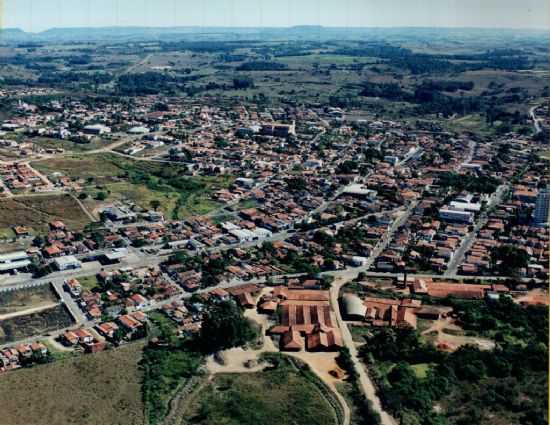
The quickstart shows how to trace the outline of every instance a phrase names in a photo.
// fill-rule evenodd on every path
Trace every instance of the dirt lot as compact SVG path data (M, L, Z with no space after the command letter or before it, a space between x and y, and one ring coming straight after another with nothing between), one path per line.
M60 304L55 307L30 314L17 316L4 320L0 321L0 343L3 344L28 338L36 335L40 335L54 330L66 328L74 322L65 307Z
M453 351L464 345L477 345L482 350L489 350L493 349L495 345L494 341L486 338L470 336L466 336L462 328L456 324L454 320L450 318L446 318L435 321L425 321L427 326L421 333L425 340L431 342L437 346L445 347L449 350Z
M63 220L69 229L78 230L83 228L90 220L75 200L70 195L45 195L43 196L32 196L0 200L0 228L5 228L20 225L30 227L37 232L42 232L46 230L48 222L55 220Z
M22 312L31 309L35 309L58 302L56 296L48 285L44 285L38 287L16 291L2 293L0 297L0 318L5 315Z
M3 408L0 423L7 425L141 425L145 424L140 389L141 372L137 366L141 355L142 343L137 343L125 347L92 355L85 355L30 369L16 371L0 375L0 404Z

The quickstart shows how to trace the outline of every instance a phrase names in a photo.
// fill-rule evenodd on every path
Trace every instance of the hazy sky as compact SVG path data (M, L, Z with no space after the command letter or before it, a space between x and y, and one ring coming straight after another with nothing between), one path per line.
M262 26L321 25L328 26L429 26L462 27L535 28L550 29L550 0L4 0L4 8L0 23L5 27L18 27L28 31L40 31L53 27L114 26Z

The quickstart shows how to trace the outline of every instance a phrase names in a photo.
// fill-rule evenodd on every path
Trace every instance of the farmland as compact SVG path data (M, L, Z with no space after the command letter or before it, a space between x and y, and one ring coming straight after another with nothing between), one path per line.
M139 343L92 355L80 356L25 370L0 376L0 403L3 407L1 423L13 425L102 425L106 424L119 425L141 425L145 423L140 391L141 374L138 364L141 354L142 344Z

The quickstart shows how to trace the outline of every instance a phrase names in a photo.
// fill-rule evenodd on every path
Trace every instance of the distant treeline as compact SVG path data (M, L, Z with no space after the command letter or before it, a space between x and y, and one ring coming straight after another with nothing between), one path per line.
M523 97L518 93L501 97L491 96L453 96L448 95L442 92L455 92L459 90L468 91L472 90L474 86L473 82L441 80L443 81L427 81L419 85L412 91L404 90L398 83L383 83L365 82L359 95L370 97L378 97L392 101L410 102L417 105L417 113L442 113L445 117L456 113L463 114L492 111L496 113L499 105L509 103L519 103Z
M375 46L342 48L334 50L330 54L353 56L375 57L386 60L388 65L407 70L413 74L459 72L470 70L478 70L487 68L507 70L513 70L529 68L529 60L519 51L506 49L494 50L479 54L435 55L420 53L415 53L408 49L389 45L373 45Z
M66 72L43 72L38 80L38 84L45 84L53 86L60 85L64 85L70 83L83 83L104 84L110 82L113 78L111 74L103 73L88 73Z
M119 77L117 81L117 92L122 95L133 96L156 94L160 92L174 92L177 90L184 90L187 82L198 80L202 76L175 76L170 74L155 72L148 72L137 74L126 74Z
M286 70L288 69L288 65L282 63L270 61L250 61L242 64L236 68L239 71L275 71Z

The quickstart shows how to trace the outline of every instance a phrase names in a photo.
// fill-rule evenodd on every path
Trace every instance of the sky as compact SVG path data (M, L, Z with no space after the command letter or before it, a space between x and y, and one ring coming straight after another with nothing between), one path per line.
M550 0L0 0L3 5L0 17L0 24L5 28L20 28L26 31L37 32L54 27L149 26L279 26L308 25L370 27L469 27L550 29Z

